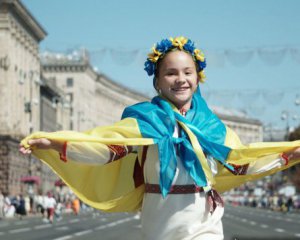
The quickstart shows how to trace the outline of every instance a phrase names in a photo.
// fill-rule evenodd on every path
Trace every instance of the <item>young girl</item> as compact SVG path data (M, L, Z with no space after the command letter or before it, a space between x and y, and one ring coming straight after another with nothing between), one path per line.
M94 207L108 212L141 210L142 231L143 239L163 240L200 239L224 239L221 220L223 213L223 202L217 191L223 192L250 180L254 180L287 168L300 162L300 141L280 143L258 143L247 146L242 145L235 133L223 124L220 120L207 106L200 93L199 83L204 81L204 70L206 63L203 53L197 49L192 41L183 37L162 40L154 46L145 64L145 69L150 76L154 74L153 83L158 95L149 102L140 103L126 108L120 122L108 127L99 127L83 133L72 132L36 133L23 140L19 151L24 154L32 153L51 167L79 197L82 201Z

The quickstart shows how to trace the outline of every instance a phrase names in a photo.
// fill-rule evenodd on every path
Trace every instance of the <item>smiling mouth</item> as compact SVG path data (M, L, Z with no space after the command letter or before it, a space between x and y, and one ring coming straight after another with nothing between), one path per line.
M188 87L182 87L180 88L171 88L172 91L177 92L183 92L189 89Z

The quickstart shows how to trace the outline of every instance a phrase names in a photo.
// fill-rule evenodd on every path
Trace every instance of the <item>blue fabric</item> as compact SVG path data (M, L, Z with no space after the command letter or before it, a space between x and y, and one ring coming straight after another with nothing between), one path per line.
M172 184L175 175L177 164L177 155L182 159L184 167L194 181L197 186L207 186L207 180L199 160L196 155L186 133L182 130L179 138L173 138L176 123L176 119L184 123L196 136L205 154L209 154L223 164L230 168L226 163L227 156L231 149L223 145L226 137L226 127L221 121L208 107L201 95L199 88L194 95L192 100L192 104L190 109L184 117L174 111L169 103L165 100L158 96L154 97L151 102L144 102L125 108L121 119L129 117L137 119L142 136L146 138L153 138L158 147L160 164L160 186L163 197L167 196ZM177 154L176 149L178 149Z

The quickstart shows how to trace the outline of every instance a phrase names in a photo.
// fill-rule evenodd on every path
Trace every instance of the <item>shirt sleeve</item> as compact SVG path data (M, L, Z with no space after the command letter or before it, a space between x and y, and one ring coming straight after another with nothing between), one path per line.
M119 159L134 151L136 151L136 147L129 146L111 145L107 145L99 143L75 142L65 142L63 148L62 152L60 155L61 160L66 162L71 161L88 164L93 165L102 165Z
M261 161L257 161L251 164L250 163L246 173L247 174L256 174L268 171L275 168L279 168L288 163L286 159L281 156L283 155L279 155L278 158L274 159Z
M268 171L275 168L279 168L288 163L288 159L284 158L283 155L279 155L278 158L272 159L261 159L252 163L243 165L239 165L231 164L229 165L232 165L234 169L233 171L227 168L232 174L239 175L253 174L257 174ZM238 136L233 130L228 127L227 128L227 132L230 137L226 138L226 145L232 148L237 148L243 145L240 140Z

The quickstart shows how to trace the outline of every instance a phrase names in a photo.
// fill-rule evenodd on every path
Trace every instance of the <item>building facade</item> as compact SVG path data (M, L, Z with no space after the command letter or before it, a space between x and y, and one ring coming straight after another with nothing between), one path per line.
M40 126L39 117L40 113L39 111L40 85L39 87L40 77L39 42L46 36L46 32L27 10L23 4L19 1L2 0L0 4L0 57L1 61L0 74L0 93L1 97L0 106L1 110L0 115L0 134L8 134L13 136L26 135L33 131L38 130ZM24 105L27 104L27 110L32 110L27 112Z
M46 52L41 54L42 70L45 77L55 82L57 86L65 92L70 103L70 115L71 120L69 124L64 124L63 129L67 129L79 131L83 131L98 126L109 125L119 120L123 110L127 106L142 101L146 101L150 99L138 93L128 89L114 82L104 75L95 71L92 67L90 63L87 50L82 49L69 54L54 53Z
M263 140L263 127L261 122L255 119L252 119L248 117L244 114L235 110L231 110L227 109L225 111L220 108L213 108L215 113L220 117L226 125L235 131L240 138L240 139L243 144L247 144L255 142L262 142Z
M62 128L57 125L57 120L61 120L63 115L70 115L61 111L61 103L64 98L64 94L56 86L41 78L41 67L39 55L39 42L45 38L46 32L19 0L1 0L0 5L0 110L0 139L1 143L0 160L0 189L4 192L12 194L36 192L38 188L50 188L51 182L54 182L57 178L52 172L39 161L31 157L24 157L18 153L19 141L27 135L35 131L44 130L50 130L54 131ZM55 99L56 106L53 105L53 99Z

